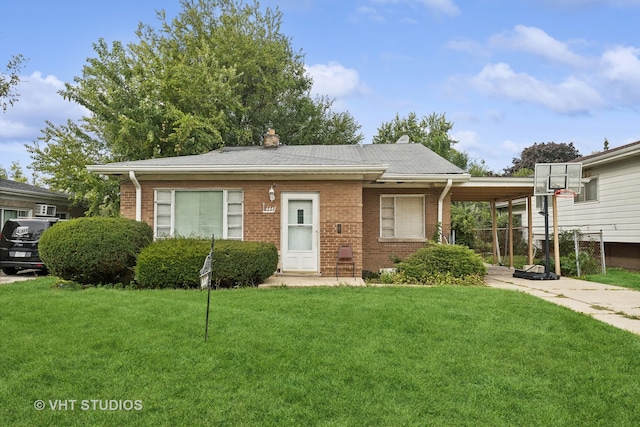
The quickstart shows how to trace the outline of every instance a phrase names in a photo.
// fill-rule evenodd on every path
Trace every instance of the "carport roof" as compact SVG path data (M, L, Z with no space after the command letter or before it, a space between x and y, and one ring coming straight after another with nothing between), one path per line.
M534 181L533 177L471 177L468 181L455 184L450 191L452 201L494 201L498 202L519 199L533 195Z

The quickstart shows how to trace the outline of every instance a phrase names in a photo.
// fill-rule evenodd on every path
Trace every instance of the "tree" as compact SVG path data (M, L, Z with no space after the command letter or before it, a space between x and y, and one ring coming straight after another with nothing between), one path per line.
M28 181L27 177L24 174L20 165L18 161L13 161L10 166L10 179L17 182L23 183L27 183Z
M15 92L15 88L20 82L20 76L19 74L22 69L25 58L21 54L17 55L14 55L8 62L5 68L5 72L0 73L0 105L3 111L4 112L18 100L19 94Z
M70 120L63 126L56 126L48 121L42 135L32 145L27 147L34 160L30 167L42 172L46 178L42 178L51 188L69 194L73 205L87 204L87 215L94 215L117 216L119 212L119 186L118 182L96 174L90 173L84 165L106 163L109 158L104 140L91 135L98 135L98 130L90 127L88 123L77 124Z
M439 115L433 113L420 119L419 120L415 112L410 112L406 118L402 118L397 114L391 122L385 122L378 128L378 132L372 139L373 143L395 143L402 135L408 135L410 142L422 144L429 148L436 153L463 169L467 168L470 159L466 153L458 151L453 147L458 141L451 139L448 133L452 129L453 124L446 120L445 114Z
M0 179L8 179L8 177L6 169L3 168L5 167L0 166Z
M333 101L326 97L312 98L311 93L312 81L305 71L302 52L294 52L289 39L280 32L282 13L268 8L263 13L257 1L248 4L235 0L181 0L182 11L170 22L163 11L157 12L159 28L140 24L136 32L137 42L126 45L116 41L110 45L101 39L93 45L96 57L88 59L81 77L77 77L60 92L67 99L85 107L91 112L78 123L57 126L49 122L42 138L28 148L34 160L34 169L53 174L52 178L42 177L53 189L64 190L75 187L78 197L91 190L88 185L71 183L66 177L76 176L75 170L91 162L121 161L204 153L222 146L258 145L268 128L276 128L285 144L354 143L361 141L360 127L348 113L335 113L331 111ZM69 152L75 153L73 166L65 156ZM100 185L95 191L107 190ZM113 194L102 194L110 200ZM51 145L49 151L43 144Z
M562 163L571 161L581 156L578 150L574 147L573 143L560 143L551 142L547 143L535 143L531 146L523 149L520 158L513 158L513 167L503 169L506 175L514 175L520 170L524 168L534 170L536 163Z

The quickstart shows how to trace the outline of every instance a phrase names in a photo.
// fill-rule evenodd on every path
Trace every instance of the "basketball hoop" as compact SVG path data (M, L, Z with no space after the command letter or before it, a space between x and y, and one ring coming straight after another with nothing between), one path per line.
M569 189L559 189L554 192L554 196L561 198L573 198L578 194L574 191Z

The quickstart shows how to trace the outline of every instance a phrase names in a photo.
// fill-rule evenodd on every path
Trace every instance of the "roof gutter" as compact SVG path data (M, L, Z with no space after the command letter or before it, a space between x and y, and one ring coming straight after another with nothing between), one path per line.
M136 192L136 207L135 205L136 213L136 221L141 221L142 202L142 198L141 185L137 179L134 171L130 169L129 173L129 177L134 185Z
M442 228L443 218L443 204L445 198L452 186L453 182L452 178L449 178L446 185L441 194L438 200L438 220L439 228L438 233L439 237L438 239L438 243L441 243L443 238L442 234L443 232Z

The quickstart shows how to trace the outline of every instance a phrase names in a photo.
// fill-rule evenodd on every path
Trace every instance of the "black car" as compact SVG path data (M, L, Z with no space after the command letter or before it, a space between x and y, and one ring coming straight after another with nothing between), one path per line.
M5 275L11 275L16 274L19 270L28 269L40 270L46 272L46 266L40 258L38 251L38 242L43 232L57 222L58 218L18 218L7 220L4 225L0 234L0 267Z

